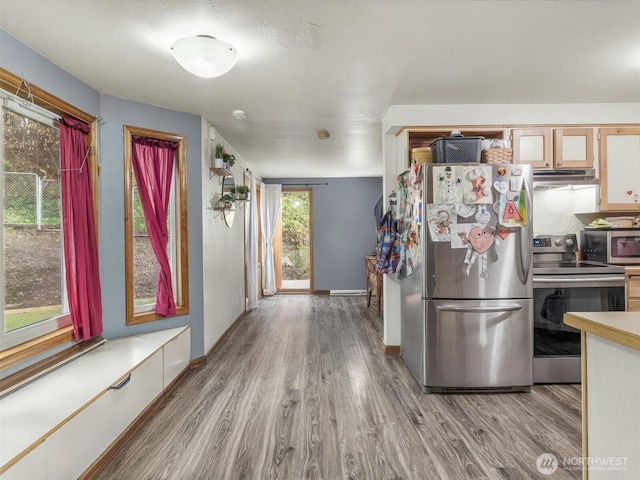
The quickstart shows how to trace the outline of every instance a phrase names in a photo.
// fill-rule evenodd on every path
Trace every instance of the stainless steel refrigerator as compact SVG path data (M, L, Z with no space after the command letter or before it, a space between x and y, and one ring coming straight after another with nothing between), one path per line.
M489 391L528 391L533 382L532 219L532 173L530 165L475 164L424 164L401 177L399 193L398 218L403 234L404 261L400 270L401 288L401 356L424 392Z

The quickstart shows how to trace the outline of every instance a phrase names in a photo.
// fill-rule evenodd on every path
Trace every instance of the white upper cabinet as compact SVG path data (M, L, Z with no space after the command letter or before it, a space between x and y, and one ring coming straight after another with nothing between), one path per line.
M594 163L593 148L593 128L534 128L522 129L516 128L511 130L511 136L514 158L514 163L527 163L538 169L589 168L593 168Z
M609 211L640 211L640 127L635 127L623 128L602 128L599 132L600 184L600 210Z
M556 128L554 131L554 154L553 158L554 164L554 168L593 168L594 164L594 156L593 151L594 143L593 128Z
M543 128L521 129L517 128L511 130L511 139L513 151L513 163L523 163L530 164L535 168L553 168L552 132L551 128Z

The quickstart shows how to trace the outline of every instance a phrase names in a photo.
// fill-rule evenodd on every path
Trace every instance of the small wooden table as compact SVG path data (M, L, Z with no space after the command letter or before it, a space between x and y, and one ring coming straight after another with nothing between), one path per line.
M365 256L367 281L367 307L370 307L372 291L375 291L378 313L380 313L382 309L382 274L375 269L376 260L376 256Z

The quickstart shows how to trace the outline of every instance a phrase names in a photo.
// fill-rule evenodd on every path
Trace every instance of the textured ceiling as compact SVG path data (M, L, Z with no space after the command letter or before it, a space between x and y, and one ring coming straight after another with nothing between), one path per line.
M431 0L65 0L0 0L0 27L102 93L200 115L209 120L262 177L382 176L380 121L391 104L468 104L640 102L640 0ZM188 74L172 58L169 45L180 37L203 34L212 35L237 47L240 60L230 72L216 79L201 79ZM244 109L249 117L241 122L232 118L233 109ZM320 128L330 130L331 138L320 142L315 135Z

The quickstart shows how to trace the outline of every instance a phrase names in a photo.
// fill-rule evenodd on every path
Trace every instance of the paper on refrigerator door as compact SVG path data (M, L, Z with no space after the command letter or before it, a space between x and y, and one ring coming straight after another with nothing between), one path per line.
M440 205L428 205L428 227L431 240L435 242L447 242L451 241L451 227L457 223L456 205Z
M460 167L448 166L433 166L433 204L452 204L463 203L463 195L461 181L461 177L462 171Z
M521 191L517 192L507 192L500 195L500 204L498 216L499 223L504 226L511 227L523 227L528 225L528 214L526 200L526 195Z
M462 181L464 202L468 204L484 204L493 202L492 190L492 165L480 165L468 166L463 167Z

